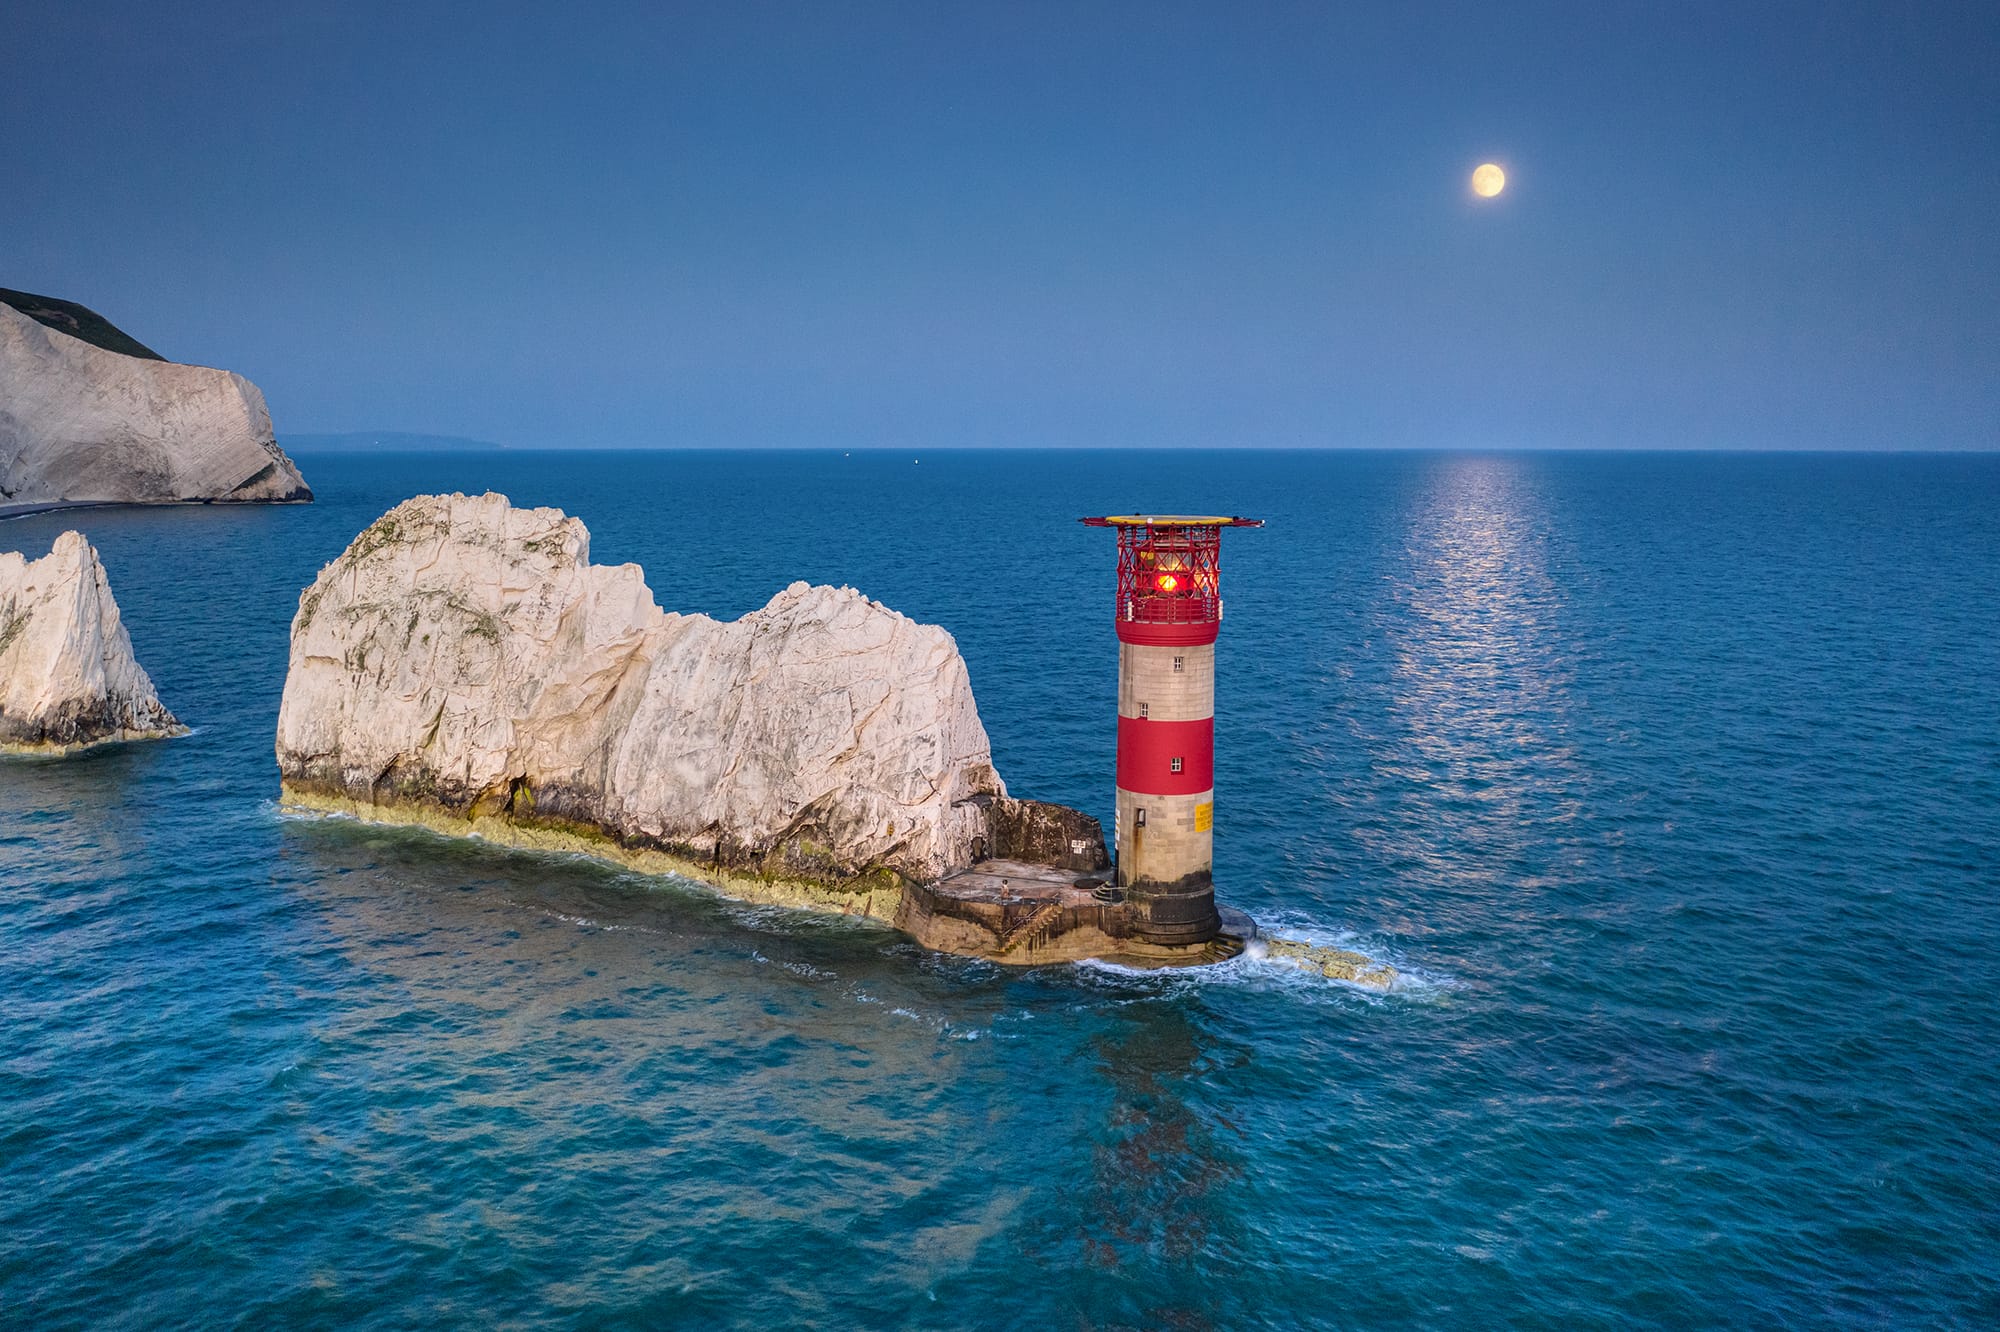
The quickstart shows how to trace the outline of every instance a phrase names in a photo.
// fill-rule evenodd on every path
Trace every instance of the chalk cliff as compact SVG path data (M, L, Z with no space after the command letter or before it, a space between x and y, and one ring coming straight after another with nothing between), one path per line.
M943 628L919 624L849 589L791 584L761 609L732 622L661 610L637 565L592 566L584 524L552 508L515 509L503 495L415 497L366 528L300 597L275 745L287 797L295 803L534 845L567 847L703 878L740 895L894 919L904 883L936 879L989 853L995 831L1010 852L1048 834L1042 806L1008 799L992 760L963 659Z
M0 298L0 514L76 504L203 501L280 502L311 500L310 489L276 442L263 395L249 380L228 371L164 361L82 307L9 291Z
M60 535L47 557L31 562L16 552L0 553L0 749L58 754L104 741L161 737L185 733L173 715L162 705L146 672L138 664L98 556L82 535L73 531Z

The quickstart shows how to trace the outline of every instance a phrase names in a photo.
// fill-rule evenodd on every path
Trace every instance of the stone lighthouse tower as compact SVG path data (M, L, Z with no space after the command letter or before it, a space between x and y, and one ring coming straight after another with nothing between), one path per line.
M1222 528L1261 526L1261 520L1232 517L1127 515L1081 519L1088 525L1114 528L1119 539L1115 627L1120 644L1115 844L1117 881L1134 909L1141 938L1162 945L1196 944L1215 937L1220 928L1212 884L1214 649L1222 616L1218 554Z

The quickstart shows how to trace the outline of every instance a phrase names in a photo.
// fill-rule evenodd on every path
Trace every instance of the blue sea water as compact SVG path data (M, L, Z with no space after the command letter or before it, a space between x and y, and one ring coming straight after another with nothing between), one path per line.
M0 762L0 1323L12 1327L1412 1327L1973 1326L2000 1321L2000 457L1553 454L817 453L446 454L301 459L320 502L293 509L78 510L0 525L0 545L38 555L68 526L99 545L141 660L194 735L61 761ZM1404 969L1385 997L1249 957L1205 972L1139 973L1094 965L1019 971L925 953L877 926L727 903L698 888L591 863L280 813L271 741L297 593L357 530L410 493L491 488L583 517L599 562L638 561L667 608L741 615L796 578L847 584L957 635L1009 786L1108 814L1115 710L1110 539L1075 516L1138 509L1251 513L1270 526L1226 538L1218 717L1217 879L1222 897L1284 932L1363 949Z

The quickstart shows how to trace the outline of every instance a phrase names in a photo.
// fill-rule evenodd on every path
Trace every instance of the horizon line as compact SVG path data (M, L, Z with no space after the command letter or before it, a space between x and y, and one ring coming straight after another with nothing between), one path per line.
M1951 456L2000 454L2000 442L1989 445L1911 447L1755 445L1551 445L1517 444L1470 445L1344 444L1339 445L1183 444L1066 445L1005 444L942 444L922 447L771 444L753 445L676 445L644 444L510 445L455 436L435 437L462 442L434 447L307 447L303 452L323 454L406 454L429 455L489 453L787 453L921 456L925 453L1513 453L1654 455L1673 454ZM290 438L300 440L357 438L374 432L343 432L337 435L303 432ZM276 435L278 444L285 446L288 436ZM415 432L378 432L409 436Z

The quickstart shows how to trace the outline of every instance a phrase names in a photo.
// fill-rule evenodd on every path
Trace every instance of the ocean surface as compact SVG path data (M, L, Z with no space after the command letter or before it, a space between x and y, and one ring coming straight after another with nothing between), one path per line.
M194 735L61 761L0 762L0 1324L10 1328L1070 1328L1995 1326L2000 1301L2000 456L860 452L303 456L311 507L76 510L0 524L0 545L38 556L70 526L100 547L140 659ZM740 616L794 579L846 583L957 636L1009 787L1109 815L1114 767L1113 543L1076 516L1131 509L1247 513L1270 525L1226 536L1218 695L1217 889L1270 928L1393 961L1404 979L1381 996L1251 957L1202 972L1141 973L1093 964L1023 971L927 954L880 926L732 904L696 887L592 863L281 813L271 743L297 594L364 524L414 492L495 489L584 518L599 562L637 561L667 608Z

